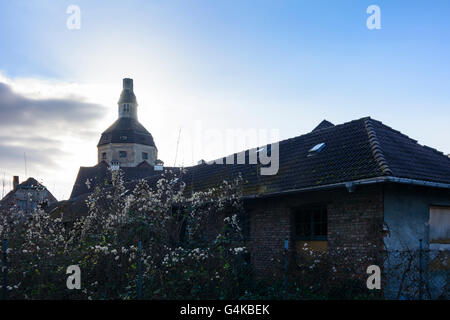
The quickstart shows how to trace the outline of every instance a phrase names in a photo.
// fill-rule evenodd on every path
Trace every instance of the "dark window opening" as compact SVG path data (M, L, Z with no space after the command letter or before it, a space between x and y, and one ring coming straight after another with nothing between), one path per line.
M327 210L326 205L321 205L317 206L299 208L295 209L294 213L295 227L295 238L298 240L327 240Z
M48 200L47 199L43 200L40 204L41 208L44 209L48 207Z
M102 160L106 160L106 153L104 153L106 152L102 153Z
M142 154L142 159L147 160L148 158L148 153L144 152Z
M122 158L126 158L127 156L127 155L126 151L119 151L119 157Z

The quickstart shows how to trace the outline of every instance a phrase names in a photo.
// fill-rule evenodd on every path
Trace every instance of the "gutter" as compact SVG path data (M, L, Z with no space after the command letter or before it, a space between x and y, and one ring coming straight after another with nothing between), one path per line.
M297 189L291 189L283 191L256 195L243 196L242 199L248 200L251 199L256 199L273 197L281 195L287 195L297 193L313 191L332 189L343 187L347 188L349 192L353 192L355 187L359 185L369 185L383 183L397 183L410 185L432 187L439 188L450 189L450 184L446 183L432 182L428 181L405 178L394 177L390 176L383 176L385 177L380 177L365 179L349 181L325 185L301 188Z

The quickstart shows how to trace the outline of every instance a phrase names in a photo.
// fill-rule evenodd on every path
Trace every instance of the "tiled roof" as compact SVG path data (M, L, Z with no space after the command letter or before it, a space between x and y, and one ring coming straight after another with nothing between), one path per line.
M312 130L315 131L323 129L328 128L329 128L334 126L335 125L330 122L324 119L317 127Z
M84 194L91 192L96 186L110 186L111 174L108 168L108 164L103 161L92 167L80 167L70 198L72 199ZM124 174L124 181L130 181L137 180L160 174L163 171L155 171L153 166L141 164L137 167L122 167L121 169ZM89 178L89 188L86 183Z
M136 119L129 117L121 117L112 124L107 130L103 132L99 141L98 146L107 144L112 143L134 143L152 146L156 147L152 136Z
M214 186L223 179L230 179L240 173L246 182L244 189L244 193L249 195L279 192L384 176L389 176L450 184L450 159L441 152L419 144L414 140L374 119L368 117L335 126L326 124L320 128L316 128L311 132L307 134L279 142L279 169L277 175L260 175L260 165L239 165L203 164L188 168L185 181L196 190ZM325 143L325 147L319 152L310 156L309 149L321 143ZM248 151L245 156L248 160Z
M260 175L260 164L252 165L248 164L240 165L203 164L188 168L185 179L187 183L192 183L194 190L215 186L223 178L230 179L240 173L246 182L244 189L244 194L260 194L278 192L330 184L380 176L384 174L374 155L365 124L365 119L362 119L335 126L328 126L321 129L316 129L307 134L279 142L279 169L277 175ZM315 154L310 154L309 150L320 143L325 143L325 147L319 152ZM248 150L245 156L248 160Z
M370 120L377 135L377 139L387 166L390 171L392 176L406 178L435 182L450 183L450 158L443 153L435 149L418 144L417 141L412 139L398 131L391 128L378 121L372 119Z
M41 187L46 188L35 179L31 177L25 181L21 183L17 186L18 188L25 187Z
M223 180L232 179L240 173L245 181L244 194L251 195L258 195L332 184L384 176L413 179L450 184L450 158L440 152L428 147L420 145L416 141L376 120L368 117L338 125L326 124L306 134L279 142L279 169L276 175L260 175L261 164L248 164L249 151L245 151L246 159L246 164L225 164L225 157L224 164L202 164L186 168L186 172L183 179L191 190L199 190L215 186ZM81 168L72 195L81 194L87 190L79 186L81 180L84 185L87 178L106 171L106 166L102 169L96 167L88 168ZM130 180L148 177L150 181L158 179L152 168L125 168L125 174ZM326 145L320 152L311 154L309 149L321 143Z

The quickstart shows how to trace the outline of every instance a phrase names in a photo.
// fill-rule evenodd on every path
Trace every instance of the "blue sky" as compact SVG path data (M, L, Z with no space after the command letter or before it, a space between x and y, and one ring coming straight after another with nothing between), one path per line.
M3 80L14 93L31 99L46 99L49 105L63 99L74 102L74 111L79 110L79 117L64 118L65 109L56 117L49 117L45 108L34 115L48 120L46 124L29 123L23 120L0 132L0 144L11 146L12 133L33 131L13 143L17 157L21 146L29 152L29 168L27 174L38 176L60 198L67 198L79 167L96 164L96 144L101 132L117 117L116 105L123 77L135 78L135 90L140 106L139 119L153 135L159 151L159 157L168 164L173 165L178 131L182 128L178 166L196 163L200 158L211 159L232 151L210 148L203 152L194 152L189 134L200 121L205 129L259 128L279 130L280 139L290 138L310 131L324 118L336 124L367 116L371 116L425 144L450 154L450 40L450 1L444 1L134 1L14 1L0 0L0 73ZM24 175L23 160L0 155L0 173ZM366 26L366 8L373 3L381 8L381 30L368 30ZM66 29L67 7L73 3L81 8L81 30ZM34 143L34 152L27 141L31 136L46 140L47 150Z

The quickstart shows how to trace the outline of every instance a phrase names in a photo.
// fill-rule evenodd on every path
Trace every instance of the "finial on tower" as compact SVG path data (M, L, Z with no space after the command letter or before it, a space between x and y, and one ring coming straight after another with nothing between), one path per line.
M126 90L124 89L128 89L132 91L133 91L133 79L129 78L124 78L123 81L123 89Z

